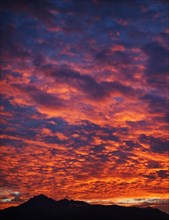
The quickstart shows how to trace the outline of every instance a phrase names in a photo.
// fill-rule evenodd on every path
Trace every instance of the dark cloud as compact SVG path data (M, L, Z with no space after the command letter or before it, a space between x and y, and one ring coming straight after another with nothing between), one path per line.
M149 180L147 181L151 181L155 179L156 179L156 175L154 174L146 174L148 175L144 174L142 176L146 178L147 179Z
M119 141L119 137L115 135L112 134L110 135L99 136L103 139L101 140L111 140L117 142Z
M34 86L30 85L26 85L14 84L14 87L18 88L21 91L27 95L32 99L32 101L38 104L46 107L50 106L52 108L61 108L66 107L66 106L63 101L58 97L56 95L50 94L41 90Z
M148 57L145 74L146 74L147 80L147 82L158 87L158 86L161 87L166 85L166 81L169 67L168 61L169 51L168 49L158 43L154 42L148 44L143 47L143 51L145 52Z
M21 148L25 146L25 144L23 140L18 140L14 138L15 139L1 138L1 145L10 146L12 147Z
M169 141L161 138L157 138L152 136L146 136L145 134L141 134L143 135L140 135L139 139L141 143L145 143L150 145L150 150L151 150L155 153L167 153L169 150Z
M148 162L147 167L150 168L160 168L161 166L161 164L160 163L156 161L151 160L149 161Z
M117 151L113 151L112 153L114 156L118 156L120 158L118 159L128 160L129 158L129 157L126 152L125 152L118 150Z
M85 93L89 98L96 100L101 100L105 98L110 96L112 94L118 94L131 97L135 94L135 92L133 88L129 86L126 86L117 81L111 82L97 82L95 79L88 75L83 75L78 72L73 70L67 67L65 68L60 68L55 71L51 71L53 72L49 74L53 77L54 77L57 83L64 83L72 85L77 88L81 91Z
M153 113L163 113L164 115L165 111L167 115L168 110L167 112L168 106L168 101L166 97L163 97L152 93L148 93L146 94L145 95L141 97L141 100L148 104L149 106L149 111Z
M161 139L156 138L152 140L151 147L152 151L156 153L167 153L169 150L169 141L165 140L161 140Z
M99 153L104 151L105 149L104 145L99 145L92 147L91 150L97 153L98 151Z
M129 147L133 148L137 148L141 146L139 143L132 141L126 141L126 145Z
M25 61L29 58L31 53L25 47L23 43L22 36L22 34L19 35L18 31L17 33L17 29L16 26L11 23L10 22L7 26L3 24L2 23L1 38L1 52L2 62L8 62L10 58L10 61L19 61L19 59L23 61L23 60Z
M163 178L167 179L169 177L169 173L168 170L159 170L158 172L157 170L157 175L162 178L165 179Z
M105 49L99 52L94 56L96 56L96 60L98 60L100 62L107 64L109 64L116 67L120 66L121 63L125 64L129 64L132 63L132 54L129 54L126 52L119 51L113 52L109 49Z
M118 150L111 152L113 156L117 157L117 167L119 163L120 164L123 164L133 161L131 158L133 155L134 157L134 152L133 154L131 149L127 149L123 146L120 146L120 148Z
M95 79L90 76L86 75L82 75L79 73L75 71L68 68L61 68L51 74L56 80L56 81L69 84L75 86L73 87L78 87L79 90L81 90L87 94L90 98L98 100L96 99L102 99L110 94L111 90L105 86L104 86L101 84L96 82Z
M143 50L148 56L148 60L146 73L149 75L155 76L160 74L162 78L162 76L167 74L168 66L168 58L169 50L166 48L157 43L151 43L144 46Z
M125 123L131 127L138 128L138 129L141 128L148 126L148 122L144 120L139 120L141 121L133 121L135 122L131 121L128 121Z
M55 17L54 16L51 12L50 10L52 10L56 9L56 5L51 2L52 1L42 0L36 0L36 4L33 0L28 1L26 0L20 1L22 0L11 1L13 0L6 0L8 1L3 1L1 7L4 9L2 10L7 10L18 13L27 13L27 14L32 16L32 18L35 18L40 20L49 25L51 25L52 24Z
M62 145L66 143L66 141L61 140L57 137L46 135L42 138L40 139L45 143L57 144L61 144Z

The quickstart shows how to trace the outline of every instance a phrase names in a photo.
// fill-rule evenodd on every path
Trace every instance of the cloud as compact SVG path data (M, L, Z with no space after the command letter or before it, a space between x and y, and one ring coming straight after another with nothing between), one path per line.
M148 44L143 47L143 51L145 52L148 57L147 62L145 73L147 78L147 82L153 85L162 87L165 86L167 78L168 70L169 67L168 62L168 56L169 50L165 47L155 42L153 42Z
M143 135L140 135L139 140L140 138L141 143L146 143L150 145L150 149L155 153L167 153L169 149L168 148L169 144L168 140L160 138L158 138L151 136L146 136L145 134L141 134Z
M165 118L166 116L167 118L168 112L167 113L168 106L168 102L167 97L160 96L156 94L154 94L148 93L144 95L141 97L141 101L142 99L147 105L148 103L148 108L149 112L153 114L155 113L160 115Z
M166 178L167 179L169 175L168 171L166 170L159 170L158 172L157 170L157 175L160 177L165 179Z
M103 50L96 54L96 59L100 62L101 62L117 66L121 64L121 63L126 64L128 64L132 62L131 56L132 58L131 54L127 54L124 50L125 50L125 48L122 52L120 48L118 50L114 51L112 47L112 50L107 49Z
M161 166L161 164L160 163L156 161L151 160L149 161L148 162L147 167L150 168L160 168Z
M140 147L141 145L139 143L131 141L126 141L126 145L129 147L133 148L134 147Z
M53 15L51 12L52 10L56 9L55 4L54 4L51 2L44 0L40 1L38 0L36 3L32 0L28 1L24 0L23 1L17 0L14 2L12 0L8 0L2 3L2 5L3 9L18 13L27 13L27 14L32 16L32 18L34 18L39 19L39 20L44 22L49 25L53 23L54 16Z
M168 62L167 58L169 50L166 48L157 43L151 43L144 46L143 50L148 56L147 70L146 71L147 75L158 76L160 73L162 76L167 74L168 66ZM158 61L158 62L155 61L159 60Z
M4 203L13 202L11 203L16 202L20 202L20 198L19 198L20 196L20 192L11 190L11 189L9 190L1 188L0 191L0 203Z
M158 153L167 153L169 150L169 141L165 140L161 140L157 138L155 138L154 140L153 138L151 149L152 147L153 152Z
M31 97L34 102L38 104L43 106L47 106L60 108L61 107L65 107L65 104L64 106L63 101L56 96L53 95L40 90L37 88L33 86L26 85L24 86L20 85L16 85L14 86L18 88L22 91L30 97Z
M67 67L63 67L52 71L50 74L56 81L56 83L63 83L67 84L76 88L81 92L85 94L89 99L97 100L97 101L101 100L101 101L111 96L112 95L116 95L129 96L129 97L133 96L135 92L133 88L128 86L126 86L117 81L111 82L107 82L105 81L101 82L97 82L95 79L88 75L83 75L78 72L71 69Z

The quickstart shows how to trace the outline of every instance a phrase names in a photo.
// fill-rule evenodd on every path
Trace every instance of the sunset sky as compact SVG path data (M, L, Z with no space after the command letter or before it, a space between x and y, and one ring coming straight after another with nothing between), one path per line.
M168 1L161 0L29 0L3 0L1 6L1 79L0 84L1 102L1 109L0 188L0 209L23 203L31 197L42 193L56 200L67 198L86 201L92 203L149 206L158 207L166 211L169 185L168 176L169 159L168 154L168 100L169 95L168 84L169 19L168 15L169 7Z

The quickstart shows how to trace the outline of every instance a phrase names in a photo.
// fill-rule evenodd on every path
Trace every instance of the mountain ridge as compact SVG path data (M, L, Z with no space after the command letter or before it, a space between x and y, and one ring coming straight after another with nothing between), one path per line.
M91 204L81 201L77 201L66 199L62 199L57 201L42 194L35 196L24 203L18 206L14 207L10 207L6 209L0 211L0 218L7 220L38 220L72 220L85 220L91 220L89 219L96 220L94 219L101 220L101 219L108 220L112 220L116 219L121 220L169 220L169 215L155 208L151 208L149 207L145 208L131 207L126 207L115 205L103 205L99 204L97 205Z

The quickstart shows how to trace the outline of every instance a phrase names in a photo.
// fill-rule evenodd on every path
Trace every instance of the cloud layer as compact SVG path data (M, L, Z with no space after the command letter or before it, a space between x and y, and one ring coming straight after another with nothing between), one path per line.
M127 199L131 198L135 201L140 198L144 202L157 203L158 206L166 204L168 185L168 69L168 39L169 31L167 14L169 5L166 1L108 1L104 0L70 1L47 0L39 1L17 1L7 0L2 3L1 10L2 29L1 42L1 65L2 69L0 85L1 91L1 152L0 192L2 208L21 203L33 195L43 193L56 199L67 197L89 201L113 202L126 203Z

